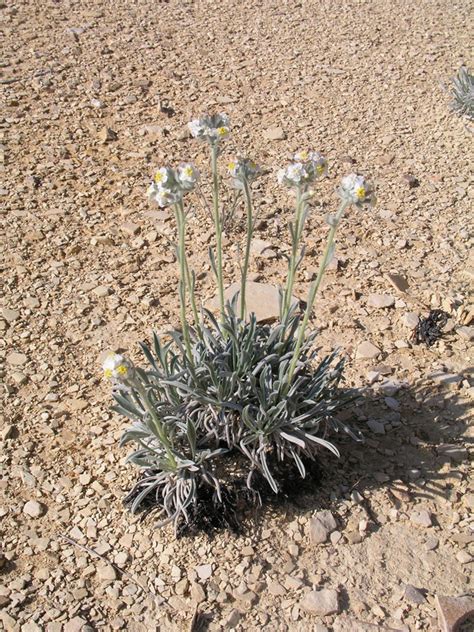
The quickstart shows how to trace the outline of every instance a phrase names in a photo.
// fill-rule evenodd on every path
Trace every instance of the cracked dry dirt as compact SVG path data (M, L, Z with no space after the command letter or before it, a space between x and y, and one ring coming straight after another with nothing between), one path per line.
M0 629L49 632L89 630L188 631L196 607L206 615L202 629L254 631L439 630L434 597L466 595L472 575L472 513L474 498L469 466L472 339L470 292L474 263L469 257L472 187L472 135L465 121L450 114L443 86L466 59L472 37L471 2L438 0L256 2L40 1L0 3L5 57L1 66L3 175L1 188L3 253L1 341L3 422L0 428ZM356 169L376 180L379 204L373 212L351 212L339 234L335 256L314 315L323 352L339 345L347 355L347 384L364 389L364 400L346 414L366 433L364 446L340 442L341 460L322 453L322 480L296 501L263 512L241 537L221 532L211 541L206 535L176 541L169 530L155 530L153 516L141 522L125 511L120 501L138 475L124 460L127 451L117 446L125 422L110 412L110 389L100 378L99 356L104 350L122 348L138 361L138 341L177 322L176 264L170 243L175 231L169 213L150 208L144 194L156 166L192 159L207 173L206 149L189 138L184 125L201 112L222 110L230 115L234 132L224 148L226 157L243 150L269 169L258 188L260 219L255 237L269 243L271 251L252 258L252 272L266 282L282 282L289 243L290 195L276 184L275 171L300 147L316 148L330 160L330 177L319 186L306 233L307 255L296 291L303 298L317 266L327 227L322 219L335 203L334 189L341 176ZM213 236L208 216L198 207L189 222L189 249L203 299L215 294L206 253ZM444 338L429 349L409 342L415 317L437 306L451 315ZM304 596L321 588L337 591L337 611L325 616L309 613ZM237 274L237 247L244 235L239 215L227 234L226 277L230 284ZM337 524L323 544L310 537L310 517L319 510L330 510ZM392 274L400 274L409 286L405 293L394 287ZM374 359L363 358L366 341L375 345ZM62 535L103 555L95 558ZM371 297L389 294L393 301Z

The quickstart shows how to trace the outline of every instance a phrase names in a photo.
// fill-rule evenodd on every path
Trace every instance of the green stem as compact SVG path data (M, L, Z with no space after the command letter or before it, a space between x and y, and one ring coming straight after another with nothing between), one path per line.
M333 221L329 232L326 246L319 268L317 277L310 287L306 308L303 320L300 326L297 341L289 369L288 380L287 384L290 385L292 380L302 346L304 341L305 333L312 310L316 296L326 269L331 251L334 239L339 223L348 204L346 201L342 201L338 211Z
M180 270L180 317L183 336L189 363L192 371L194 371L194 364L189 328L186 318L186 269L187 267L185 251L185 221L184 212L182 212L182 205L176 204L174 207L178 230L178 255Z
M216 265L218 292L221 316L221 321L224 322L225 318L225 309L224 292L223 275L222 252L222 230L219 209L219 180L217 168L218 144L213 144L211 150L211 163L213 183L213 216L216 234Z
M194 289L194 285L185 250L183 245L183 255L185 263L185 276L191 307L193 313L195 324L195 328L199 336L202 337L202 330L201 332L199 313L197 307ZM184 205L182 199L179 203L179 212L181 217L181 221L185 224L185 220Z
M288 276L284 294L281 319L282 323L285 323L291 306L291 298L296 276L296 266L298 255L298 249L303 227L303 213L304 205L303 196L304 192L299 188L297 191L295 217L293 224L293 237L292 250L288 270Z
M240 299L241 303L240 314L242 321L245 317L246 305L246 286L248 271L250 256L251 242L253 231L253 209L250 188L248 182L244 180L243 184L247 210L247 236L243 267L242 271Z

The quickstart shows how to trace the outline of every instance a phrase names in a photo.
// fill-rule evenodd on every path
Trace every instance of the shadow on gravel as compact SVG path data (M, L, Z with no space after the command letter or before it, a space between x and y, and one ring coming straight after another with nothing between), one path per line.
M402 388L392 398L367 388L352 407L345 412L344 421L360 430L364 436L364 443L355 443L343 437L334 440L342 455L338 460L322 451L319 467L310 473L311 478L301 481L297 493L288 496L273 510L295 516L322 509L329 509L334 501L349 498L353 492L360 492L362 501L376 528L380 526L370 506L370 491L381 488L386 490L395 508L399 508L408 493L412 498L441 496L447 498L456 491L456 466L469 458L466 443L472 443L472 438L466 435L472 406L458 392L459 383L449 381L443 386L429 384ZM472 375L472 368L465 373Z

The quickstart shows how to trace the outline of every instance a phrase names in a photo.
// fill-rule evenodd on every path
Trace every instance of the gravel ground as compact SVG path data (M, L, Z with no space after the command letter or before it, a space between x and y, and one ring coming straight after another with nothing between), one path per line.
M439 630L436 599L467 594L472 573L472 514L474 498L469 466L473 304L469 302L474 262L469 256L469 211L472 206L472 133L465 121L450 114L443 85L466 60L473 34L469 2L436 0L249 2L50 1L0 3L6 52L0 75L6 106L1 117L4 159L1 216L4 257L0 354L4 419L0 428L0 628L33 632L189 630L195 611L202 612L202 630L291 631ZM296 150L307 146L321 151L330 161L330 177L322 183L308 224L307 255L296 293L303 297L317 267L326 230L323 217L335 204L334 189L340 176L357 169L376 180L379 204L373 212L353 211L339 233L336 253L315 313L323 352L339 345L348 356L347 383L365 390L363 402L348 412L367 436L365 445L341 444L341 460L322 454L322 477L301 498L261 512L240 537L227 533L176 540L170 530L157 530L152 516L141 522L123 510L122 498L137 477L118 445L124 421L110 412L110 388L101 380L99 356L107 349L123 349L138 361L138 341L177 322L176 264L170 242L175 232L168 213L150 208L144 194L153 171L163 163L193 159L204 172L208 169L205 149L187 136L185 122L205 111L226 111L234 124L225 152L246 151L269 169L259 186L260 219L256 235L273 248L252 259L253 276L275 284L282 281L289 244L290 196L276 184L275 172ZM213 235L208 217L198 208L189 223L189 249L203 299L213 297L214 287L205 253ZM442 308L451 314L443 339L429 349L410 342L411 328L431 308ZM244 235L238 215L227 236L226 276L230 283L237 273L237 245Z

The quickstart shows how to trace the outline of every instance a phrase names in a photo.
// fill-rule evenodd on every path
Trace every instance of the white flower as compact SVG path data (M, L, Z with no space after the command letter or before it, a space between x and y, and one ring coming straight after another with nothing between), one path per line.
M303 163L298 162L290 164L290 165L284 169L281 169L278 173L278 182L285 185L289 187L294 187L298 188L305 180L306 174Z
M230 131L230 126L228 116L222 113L215 115L206 115L189 123L188 127L193 137L206 141L213 145L218 143L229 135Z
M177 170L177 180L180 185L184 191L189 191L193 189L195 185L199 178L199 171L190 163L186 163L179 166Z
M339 192L340 197L350 203L360 206L363 204L367 204L374 205L375 200L373 188L369 182L362 176L354 173L344 177L341 181L341 185L338 192Z
M172 177L172 170L166 167L161 167L163 168L158 169L154 177L154 182L159 186L165 186L170 180L171 175Z
M327 175L328 166L327 161L319 152L303 150L294 155L294 159L304 165L304 169L306 173L305 180L307 182L311 182L320 177Z
M103 365L104 376L108 379L113 379L123 381L130 377L132 370L133 370L130 361L120 354L111 353L107 355Z
M253 160L246 158L238 158L234 160L231 160L228 164L228 170L231 177L233 186L238 189L242 189L245 182L249 183L257 177L260 172L260 168Z

